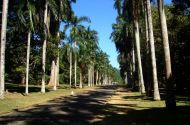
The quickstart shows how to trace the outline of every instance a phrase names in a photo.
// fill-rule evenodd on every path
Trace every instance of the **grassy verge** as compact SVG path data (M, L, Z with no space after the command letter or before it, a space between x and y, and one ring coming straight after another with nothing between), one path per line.
M32 90L32 92L30 92L28 96L25 96L22 92L23 86L14 85L10 85L9 83L8 88L9 88L5 95L5 99L1 100L0 101L0 114L2 114L10 112L18 109L25 108L29 107L36 104L44 103L50 100L57 98L69 96L71 95L71 91L73 91L75 95L76 94L84 93L94 89L96 88L91 88L75 89L71 89L66 86L60 86L60 88L59 89L55 91L51 91L51 89L49 88L46 93L44 93L33 91L34 90L40 90L40 87L38 86L32 86L29 87L29 91ZM31 90L30 88L31 87Z
M136 92L130 92L125 89L122 88L116 92L112 97L109 102L107 106L104 110L105 114L102 114L96 117L95 121L96 125L100 125L105 124L114 125L118 124L119 125L189 125L190 113L190 102L189 97L184 97L178 96L176 100L177 102L177 109L172 111L166 109L164 100L158 101L152 101L152 99L143 96L142 97L140 93Z

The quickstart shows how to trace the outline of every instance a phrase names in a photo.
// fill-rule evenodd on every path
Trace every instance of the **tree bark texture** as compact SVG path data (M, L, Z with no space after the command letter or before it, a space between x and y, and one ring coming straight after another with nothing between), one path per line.
M5 75L4 77L5 69L5 53L6 37L7 21L8 5L9 0L3 0L2 11L2 19L1 34L1 41L0 56L0 99L3 99L4 98L5 80Z
M155 51L154 40L153 27L152 20L151 9L150 0L146 0L147 15L148 19L148 24L150 41L148 42L150 42L150 46L151 60L153 80L154 96L154 100L160 100L159 88L158 86L157 71L156 60Z
M166 18L164 7L164 1L162 0L157 0L158 6L158 8L160 20L162 35L163 45L164 51L165 63L166 79L166 97L165 104L166 102L166 107L170 109L171 107L171 109L176 108L176 104L174 92L174 86L172 80L172 70L171 65L170 52L169 43L168 34Z
M47 0L45 4L44 17L44 23L46 27L44 30L45 36L43 43L43 45L42 50L43 48L42 53L42 79L41 92L44 93L45 93L45 78L46 72L45 72L46 58L46 48L47 44L46 46L47 42L47 30L46 32L47 25L47 21L48 9L48 5Z
M29 30L28 34L27 47L27 55L26 68L26 79L25 83L26 81L25 85L26 83L25 90L25 94L28 95L28 88L29 74L29 66L30 52L30 45L31 37L31 33Z

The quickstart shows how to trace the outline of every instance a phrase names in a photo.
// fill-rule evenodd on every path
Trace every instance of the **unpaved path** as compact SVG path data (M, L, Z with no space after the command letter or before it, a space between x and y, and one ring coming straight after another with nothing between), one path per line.
M0 125L5 125L3 124L12 125L38 125L36 124L43 125L74 125L83 125L92 124L94 123L97 116L102 113L102 111L106 106L107 101L109 101L110 97L113 95L115 90L116 90L116 86L104 86L100 88L87 93L74 96L66 97L50 101L46 104L42 104L26 109L19 110L5 115L4 116L0 116Z
M143 99L143 97L138 93L131 92L123 86L105 86L91 91L87 93L70 97L65 97L50 101L48 103L35 106L28 109L25 109L13 112L0 117L0 125L171 125L189 125L190 107L186 106L179 107L176 111L166 111L163 105L163 102L152 101L147 99Z

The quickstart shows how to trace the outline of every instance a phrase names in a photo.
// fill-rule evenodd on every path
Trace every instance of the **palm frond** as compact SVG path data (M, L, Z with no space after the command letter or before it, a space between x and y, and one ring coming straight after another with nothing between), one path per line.
M114 7L117 11L118 15L121 15L121 8L122 10L121 0L115 0Z
M56 20L57 18L58 20L58 7L55 1L56 0L47 0L49 9L50 9L52 13Z
M91 22L90 18L89 18L85 16L82 16L77 19L77 23L79 23L86 22L91 23Z

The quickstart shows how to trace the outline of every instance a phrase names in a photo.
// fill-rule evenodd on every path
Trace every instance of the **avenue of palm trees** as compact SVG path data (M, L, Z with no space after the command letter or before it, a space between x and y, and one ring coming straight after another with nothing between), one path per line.
M70 87L75 87L83 88L84 83L90 86L109 84L113 82L118 82L120 79L117 68L112 67L108 59L108 55L101 50L98 45L98 32L82 24L84 22L90 23L91 22L89 18L84 16L82 17L77 17L72 9L72 5L77 1L73 0L41 0L37 1L33 0L13 0L6 0L1 2L2 11L1 32L1 48L1 71L0 98L3 99L6 88L5 81L10 81L18 84L19 83L25 85L25 93L27 96L30 91L28 86L32 84L39 84L41 81L41 92L45 93L46 89L46 85L52 86L53 90L56 90L60 83L69 83ZM63 24L65 28L60 31L60 25ZM12 64L12 67L7 66Z
M94 87L92 86L110 85L113 83L122 83L121 79L127 79L127 86L134 90L138 89L141 94L153 98L154 101L161 101L161 96L160 87L164 88L166 108L175 109L176 105L175 94L177 89L181 92L190 93L190 87L189 82L190 78L189 73L185 68L189 63L189 36L190 31L187 27L190 26L190 11L189 13L190 3L188 0L173 0L173 6L164 6L164 0L156 0L154 4L149 0L114 0L115 4L113 5L117 12L116 23L111 26L113 30L110 37L115 44L118 52L118 61L120 65L120 72L110 64L108 55L102 51L98 45L98 32L83 24L91 22L89 18L84 16L78 17L74 12L72 8L72 4L77 4L75 0L2 0L0 3L2 8L1 13L1 26L0 83L0 100L5 98L6 82L17 84L21 84L25 86L25 93L27 96L30 92L29 85L40 85L42 94L46 92L46 86L50 86L56 91L60 84L68 84L70 88L82 88L85 86ZM172 27L176 25L175 22L181 22L173 31ZM61 23L65 27L60 30ZM181 72L181 76L176 75ZM183 18L182 22L179 17ZM176 50L169 50L173 48ZM183 31L186 27L187 30ZM178 83L183 82L183 84Z
M117 17L116 22L112 27L113 31L111 37L114 42L119 53L119 60L121 71L122 76L127 78L127 84L133 88L138 87L140 92L148 96L152 96L155 101L161 100L161 98L159 90L159 86L164 86L166 91L165 100L166 107L170 109L175 109L176 106L175 97L176 90L175 92L174 86L178 83L179 87L181 83L174 80L179 78L179 77L176 71L172 74L172 66L170 48L169 42L172 43L172 49L174 44L179 45L179 42L173 39L171 35L170 36L173 42L169 41L168 34L174 34L178 32L172 31L168 31L167 23L167 18L165 12L165 7L167 10L167 15L170 19L171 22L168 22L171 26L168 28L173 28L175 24L172 24L173 20L171 15L177 15L175 13L186 12L185 16L189 17L189 10L187 10L189 7L189 2L187 1L181 2L183 1L173 0L173 5L165 6L164 0L158 0L151 4L151 0L115 0L115 4L114 6L118 13ZM187 79L187 76L185 81L187 82L189 78L189 74ZM163 55L157 57L157 54L163 54ZM178 61L173 59L172 62L177 62ZM177 55L172 54L173 58ZM159 43L159 47L155 46ZM161 73L157 74L159 70ZM183 25L184 21L183 23L178 25ZM187 86L187 92L189 89ZM185 39L190 39L186 37ZM157 65L158 61L160 63ZM173 63L175 67L175 63ZM172 75L175 74L175 76Z

